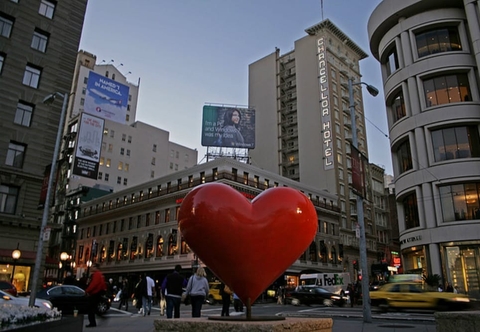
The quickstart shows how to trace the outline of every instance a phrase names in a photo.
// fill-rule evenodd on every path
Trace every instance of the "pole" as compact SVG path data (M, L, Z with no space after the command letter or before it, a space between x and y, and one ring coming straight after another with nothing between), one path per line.
M364 322L371 323L372 320L369 291L369 281L367 261L367 255L365 231L365 227L363 205L363 198L361 195L357 195L357 219L360 229L360 239L359 243L360 257L360 267L362 271L362 296L363 316ZM358 149L358 142L356 129L355 112L355 105L353 93L353 85L363 84L361 83L353 83L353 81L350 77L348 81L349 91L350 112L352 133L352 145Z
M52 161L48 183L47 190L39 236L38 244L32 282L31 292L29 300L29 306L33 307L35 303L35 299L37 290L37 283L39 276L43 253L43 245L44 247L43 234L48 222L50 203L53 187L53 183L55 176L57 163L63 130L65 116L67 105L68 95L56 92L55 95L62 96L63 98L63 102L55 145L53 153Z

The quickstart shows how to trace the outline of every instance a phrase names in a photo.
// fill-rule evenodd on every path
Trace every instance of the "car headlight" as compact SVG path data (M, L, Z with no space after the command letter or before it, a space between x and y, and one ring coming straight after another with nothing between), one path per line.
M340 296L333 295L335 296L331 296L331 299L338 300L342 299L341 298Z
M470 302L470 299L468 298L460 297L459 297L452 298L452 301L461 302Z
M49 309L52 309L52 304L49 302L43 302L42 305Z

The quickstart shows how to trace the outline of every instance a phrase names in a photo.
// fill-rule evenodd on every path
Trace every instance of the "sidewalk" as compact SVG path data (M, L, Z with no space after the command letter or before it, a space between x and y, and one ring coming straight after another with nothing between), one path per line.
M357 318L348 318L334 317L333 332L423 332L436 332L436 326L434 322L413 321L401 320L378 320L374 319L372 323L366 323L362 320ZM166 316L160 316L158 311L152 310L152 315L143 317L138 315L104 318L97 318L97 327L90 329L84 327L84 331L119 332L155 332L153 320L166 319ZM84 320L84 326L88 324L88 320L85 315Z

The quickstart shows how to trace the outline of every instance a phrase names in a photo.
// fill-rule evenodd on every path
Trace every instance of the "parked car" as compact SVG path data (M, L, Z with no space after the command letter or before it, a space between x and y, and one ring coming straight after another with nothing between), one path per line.
M57 285L42 290L37 293L37 298L49 300L53 305L64 314L71 314L75 308L80 313L88 313L89 298L83 289L73 285ZM96 309L96 314L103 315L108 311L111 305L110 299L104 295L103 295Z
M11 294L1 290L0 291L1 300L0 298L0 304L9 304L23 306L29 306L30 297L23 297L15 296ZM35 306L50 309L54 308L51 302L47 300L35 298Z
M385 283L385 281L373 281L370 285L369 289L370 291L374 291L380 289Z
M18 295L16 287L11 283L7 281L0 281L0 290L2 290L6 292L12 294L10 295L16 296Z
M385 311L392 308L397 309L409 308L412 309L425 309L448 310L461 310L470 306L470 300L466 295L447 292L427 291L423 289L422 283L387 283L378 290L370 292L371 304Z
M317 287L299 286L294 291L290 292L289 297L289 302L293 305L299 305L303 304L307 305L316 304L322 304L326 306L343 306L346 302L346 298L347 297L332 293L325 289L321 287Z

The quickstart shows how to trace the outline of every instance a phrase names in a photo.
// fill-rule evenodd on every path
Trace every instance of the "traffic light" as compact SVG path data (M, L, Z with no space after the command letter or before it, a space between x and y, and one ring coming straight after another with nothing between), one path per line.
M353 268L356 270L358 270L359 266L358 265L358 261L357 260L353 260Z

